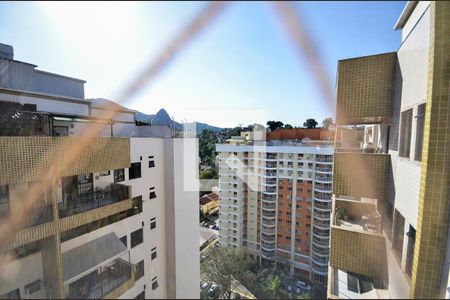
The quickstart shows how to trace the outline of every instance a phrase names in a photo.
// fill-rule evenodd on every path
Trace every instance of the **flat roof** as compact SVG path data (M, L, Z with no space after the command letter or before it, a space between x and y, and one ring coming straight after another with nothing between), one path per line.
M57 77L59 77L72 80L77 81L84 83L86 83L86 81L81 79L76 78L63 75L46 71L38 70L34 70L37 72L50 75Z
M414 9L418 3L418 1L408 1L405 6L399 18L394 26L394 30L398 30L402 29L411 15L414 10Z

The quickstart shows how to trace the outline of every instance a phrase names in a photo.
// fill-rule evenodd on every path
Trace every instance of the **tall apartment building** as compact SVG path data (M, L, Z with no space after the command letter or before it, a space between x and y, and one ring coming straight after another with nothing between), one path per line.
M13 231L1 237L0 255L9 259L0 261L0 298L199 298L198 226L198 192L184 190L183 176L187 172L195 176L197 169L187 170L183 163L184 139L172 138L169 128L162 126L135 126L134 112L105 99L84 99L84 81L38 70L35 65L14 60L11 46L0 45L0 227L19 220ZM31 182L41 182L52 162L61 162L75 145L81 142L80 134L98 123L102 124L102 130L91 144L85 146L73 162L64 167L62 176L49 184L50 188L40 191L37 203L28 203L26 198ZM103 119L105 109L118 112L112 119Z
M221 245L244 248L263 264L276 264L287 272L322 284L326 284L329 247L329 232L331 207L333 148L330 132L317 129L303 129L281 130L267 134L267 141L261 141L266 139L265 128L263 133L257 132L252 135L251 141L248 134L240 139L230 140L228 144L216 144L219 161L220 202L219 217L219 241Z
M449 236L450 134L449 68L450 64L450 6L449 2L408 1L394 28L401 31L401 43L399 49L395 52L342 60L338 63L337 96L337 143L335 148L333 182L333 209L331 229L330 258L328 296L332 298L449 298L449 284L450 240ZM353 129L348 125L364 125L364 140L356 141L346 135Z

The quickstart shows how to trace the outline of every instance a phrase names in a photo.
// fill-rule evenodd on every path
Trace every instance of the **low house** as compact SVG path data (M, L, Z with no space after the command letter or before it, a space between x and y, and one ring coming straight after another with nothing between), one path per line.
M213 193L208 194L201 197L199 203L200 201L200 208L205 215L210 213L217 208L218 208L219 204L219 198L218 194L213 192Z

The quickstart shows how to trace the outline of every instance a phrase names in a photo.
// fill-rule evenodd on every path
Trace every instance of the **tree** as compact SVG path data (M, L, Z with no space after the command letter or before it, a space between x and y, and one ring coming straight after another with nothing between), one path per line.
M282 286L281 281L278 275L274 273L274 269L263 269L258 272L257 283L254 289L254 294L257 298L270 299L287 299L288 297L287 293Z
M307 119L303 124L304 127L309 129L314 128L318 125L318 123L315 119L309 118L311 119Z
M284 128L289 129L293 129L293 126L289 124L285 124L284 127Z
M332 118L330 117L326 118L322 121L322 127L328 129L329 129L330 125L334 125L334 122Z
M284 123L280 121L269 121L268 120L267 125L271 131L275 131L276 129L281 128L283 127Z
M213 168L205 170L200 173L200 179L218 179L218 174L217 169Z
M242 249L229 247L220 247L212 251L211 251L207 260L201 264L201 270L202 274L208 281L217 283L222 294L222 298L228 298L231 296L232 288L232 282L236 280L244 284L249 283L255 283L255 275L249 271L250 267L253 265L253 261L249 255L244 251Z
M215 166L215 160L216 156L215 151L215 146L219 141L217 134L210 130L206 129L205 129L200 133L199 140L199 155L201 160L201 164L209 166Z

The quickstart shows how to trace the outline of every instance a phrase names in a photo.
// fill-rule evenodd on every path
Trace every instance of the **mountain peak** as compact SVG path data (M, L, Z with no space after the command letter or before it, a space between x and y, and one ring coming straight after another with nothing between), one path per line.
M170 116L167 111L163 108L161 108L156 114L157 116L166 118L166 117L170 119Z

